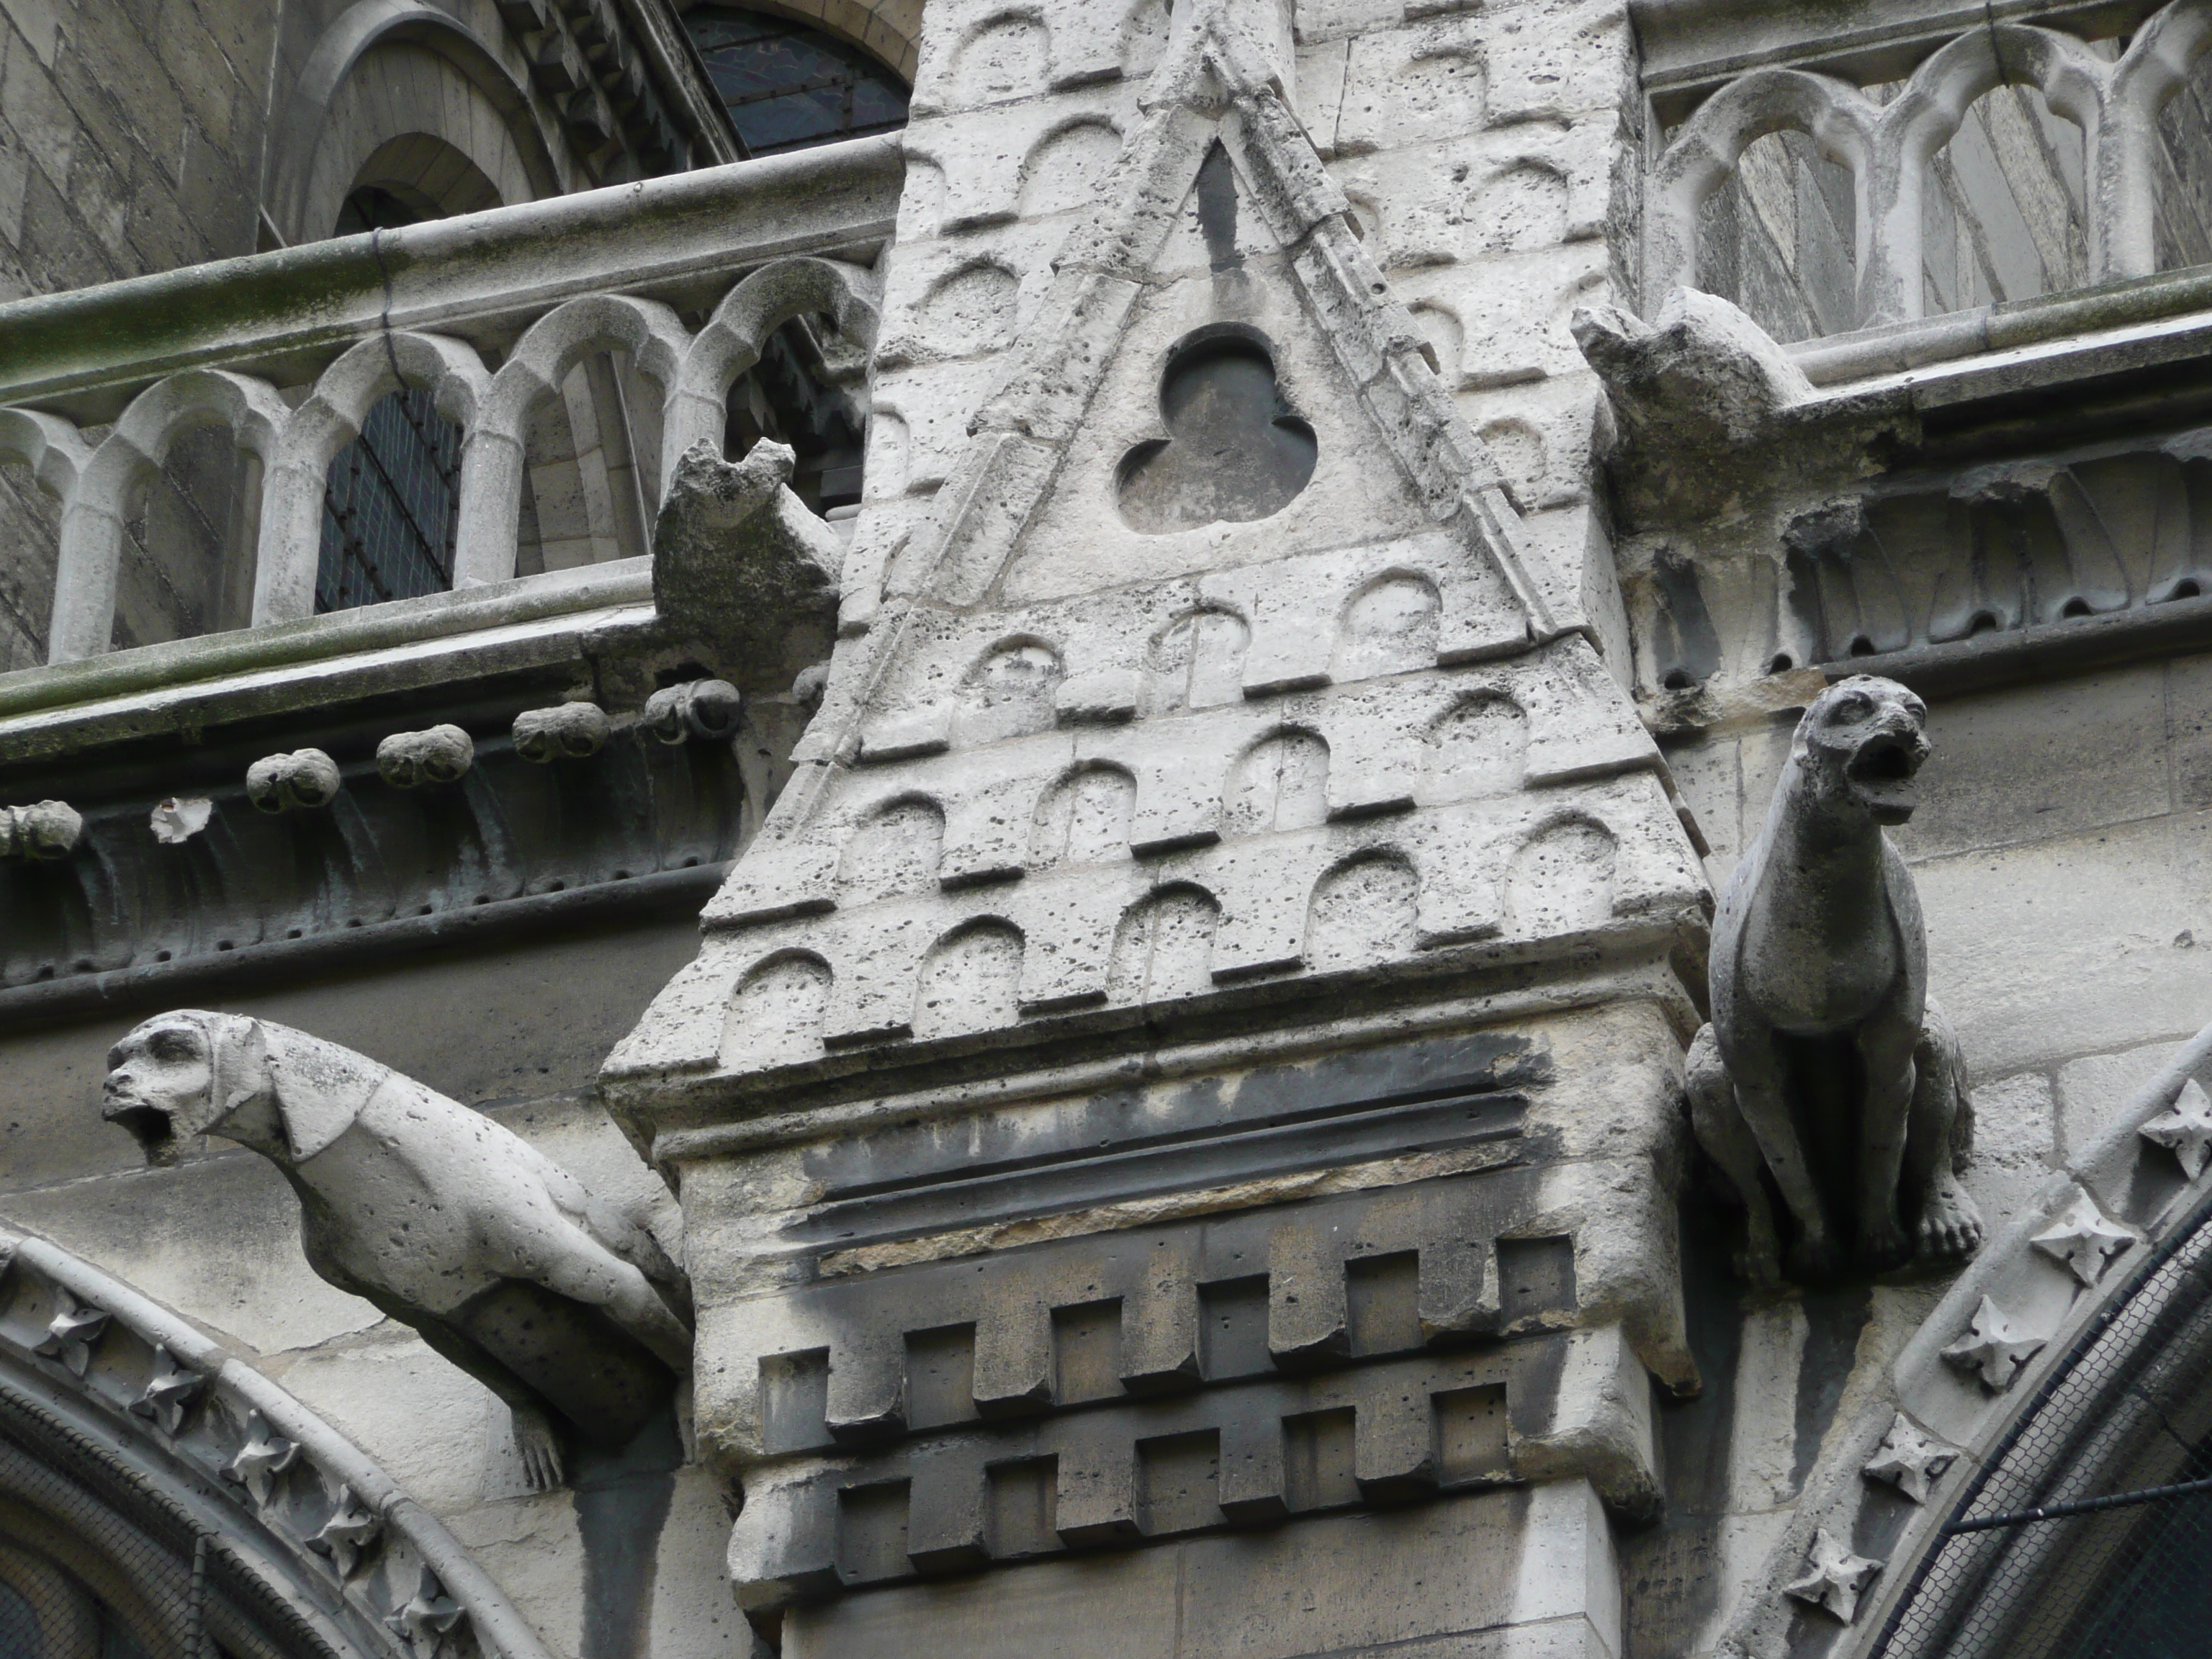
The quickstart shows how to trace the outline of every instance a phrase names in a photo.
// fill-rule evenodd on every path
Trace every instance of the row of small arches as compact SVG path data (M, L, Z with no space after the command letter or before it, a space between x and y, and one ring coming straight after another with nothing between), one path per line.
M1216 835L1222 839L1316 827L1328 818L1329 744L1320 733L1296 726L1278 728L1249 744L1231 764L1223 792ZM1486 692L1460 702L1433 721L1428 730L1417 799L1468 799L1512 793L1521 788L1525 775L1528 720L1519 704L1504 693ZM1109 762L1093 762L1072 769L1042 793L1030 822L1024 867L1039 870L1105 862L1129 855L1137 785L1131 772ZM926 795L906 793L872 810L855 826L839 860L836 900L846 906L929 891L939 884L945 819L939 803Z
M1386 848L1354 854L1322 875L1310 895L1300 966L1314 971L1351 969L1412 957L1419 950L1419 877L1407 857ZM1021 928L1002 916L965 919L939 935L921 960L908 1029L884 1033L923 1041L1010 1026L1024 1017L1023 969L1027 942ZM1123 910L1108 959L1103 1001L1115 1006L1173 1000L1204 994L1215 985L1212 951L1223 914L1217 897L1199 884L1180 880L1158 887ZM1571 815L1553 823L1516 849L1506 881L1502 932L1506 938L1553 937L1603 925L1612 918L1617 848L1613 834L1595 822ZM834 972L828 962L811 951L787 949L772 952L742 975L731 1006L722 1054L724 1066L750 1068L803 1060L822 1052Z
M1425 575L1398 571L1369 580L1343 605L1328 638L1326 673L1316 665L1306 684L1346 684L1435 666L1442 608L1436 584ZM1227 605L1207 605L1183 612L1157 629L1146 642L1134 706L1125 713L1147 717L1237 702L1244 698L1245 659L1252 629L1243 617ZM1046 639L1026 634L1004 637L979 655L963 676L956 696L950 737L955 746L973 747L1051 729L1059 719L1059 693L1068 671L1059 648Z

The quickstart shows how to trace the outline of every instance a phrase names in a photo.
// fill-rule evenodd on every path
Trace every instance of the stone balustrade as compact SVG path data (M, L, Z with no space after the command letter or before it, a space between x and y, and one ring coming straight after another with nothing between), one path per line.
M61 507L49 661L64 663L106 653L113 632L118 579L135 502L188 430L222 426L261 465L250 620L256 628L312 615L326 472L380 398L408 386L426 389L462 434L454 587L514 578L531 409L591 354L618 350L659 393L660 477L646 481L649 511L678 457L701 438L720 440L729 387L757 361L769 332L796 316L820 314L863 345L874 333L872 260L890 235L903 167L895 139L872 138L184 270L0 306L0 462L21 462Z
M2158 117L2212 43L2212 4L2206 0L2171 0L2119 41L2093 43L2057 28L1967 11L1953 15L1956 34L1919 61L1886 102L1839 75L1769 62L1746 70L1714 89L1678 127L1653 166L1646 188L1644 294L1654 308L1672 288L1700 286L1698 242L1700 209L1734 174L1746 149L1761 137L1785 129L1803 132L1852 176L1857 325L1866 327L1918 319L1923 313L1923 198L1930 161L1958 131L1974 101L2002 84L2034 87L2053 112L2081 128L2084 142L2087 283L2151 276L2158 267L2154 229L2159 185Z

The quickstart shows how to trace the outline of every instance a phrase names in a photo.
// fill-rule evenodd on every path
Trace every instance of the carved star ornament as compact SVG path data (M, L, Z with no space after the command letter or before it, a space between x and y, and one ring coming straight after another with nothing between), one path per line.
M2011 1386L2023 1364L2046 1345L2048 1337L2033 1336L2015 1329L2004 1314L1986 1294L1982 1297L1966 1334L1942 1352L1942 1357L1956 1369L1978 1377L1983 1387L1992 1394L2002 1393Z
M2079 1195L2049 1230L2034 1235L2030 1242L2039 1250L2069 1268L2081 1285L2094 1287L2111 1261L2136 1242L2133 1234L2109 1222L2088 1195Z
M1796 1601L1825 1612L1845 1626L1853 1622L1863 1589L1882 1571L1884 1562L1855 1554L1823 1527L1817 1531L1807 1557L1805 1574L1785 1586L1785 1593Z
M1934 1481L1941 1478L1959 1455L1957 1449L1923 1433L1899 1412L1875 1454L1863 1469L1868 1477L1890 1484L1915 1504L1925 1503Z
M2172 1152L2192 1183L2203 1174L2209 1158L2212 1158L2212 1099L2193 1077L2186 1079L2171 1110L2141 1125L2138 1133Z

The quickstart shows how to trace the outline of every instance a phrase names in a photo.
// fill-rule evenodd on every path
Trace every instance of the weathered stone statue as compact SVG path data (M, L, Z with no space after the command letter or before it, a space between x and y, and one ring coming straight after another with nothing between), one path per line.
M1888 679L1856 675L1824 690L1801 719L1763 830L1727 884L1714 924L1710 975L1712 1023L1699 1031L1688 1055L1688 1089L1697 1136L1739 1194L1748 1215L1743 1270L1764 1284L1781 1278L1783 1255L1769 1182L1794 1223L1793 1273L1806 1279L1968 1256L1980 1245L1983 1224L1956 1171L1971 1145L1972 1116L1956 1037L1927 992L1924 928L1911 876L1882 829L1908 820L1917 803L1914 779L1929 750L1922 702Z
M306 1257L320 1277L416 1329L432 1348L486 1384L510 1407L528 1479L541 1489L562 1479L562 1447L548 1409L596 1444L625 1445L667 1397L690 1361L688 1293L681 1275L650 1234L503 1127L376 1061L283 1025L222 1013L179 1009L143 1022L110 1052L103 1115L131 1131L153 1164L170 1163L185 1137L215 1133L275 1163L300 1197Z

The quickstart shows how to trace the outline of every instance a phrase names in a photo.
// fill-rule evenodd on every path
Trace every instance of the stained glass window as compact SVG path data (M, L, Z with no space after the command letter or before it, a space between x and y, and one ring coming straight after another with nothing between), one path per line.
M898 129L908 121L908 92L896 75L858 48L798 22L726 6L706 5L687 13L684 21L749 154L757 156Z

